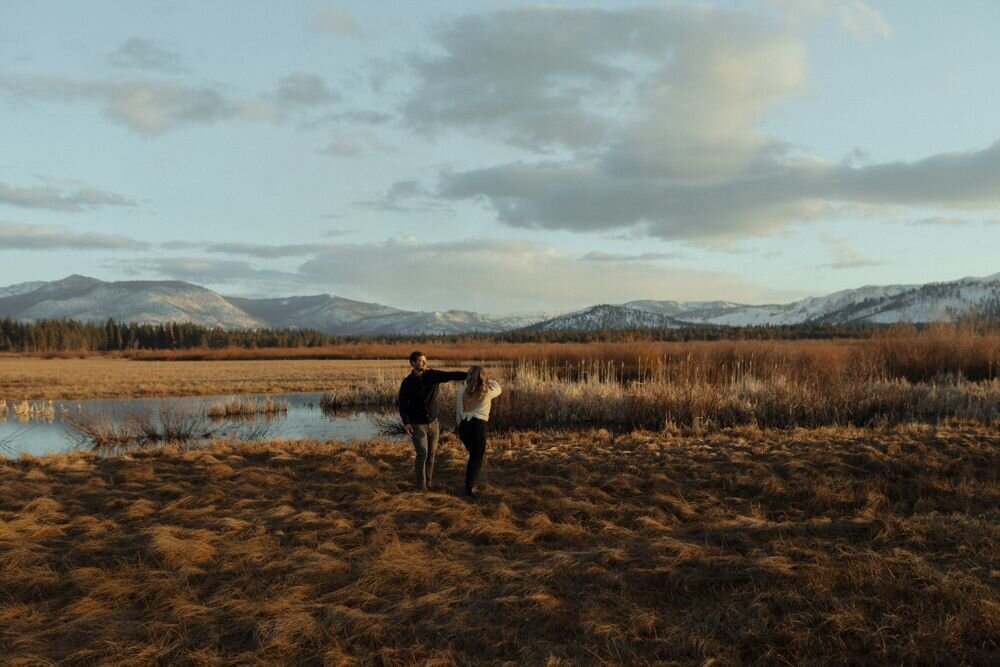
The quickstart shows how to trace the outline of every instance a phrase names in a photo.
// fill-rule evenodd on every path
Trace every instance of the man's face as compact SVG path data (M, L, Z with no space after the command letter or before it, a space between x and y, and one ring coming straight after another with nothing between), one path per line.
M412 368L415 373L420 374L426 369L427 365L427 361L425 356L420 356L414 361L410 362Z

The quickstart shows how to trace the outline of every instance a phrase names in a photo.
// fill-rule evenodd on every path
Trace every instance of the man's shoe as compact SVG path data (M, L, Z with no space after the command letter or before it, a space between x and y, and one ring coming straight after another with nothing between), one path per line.
M472 488L465 489L465 497L472 499L477 499L480 497L480 493L476 489Z

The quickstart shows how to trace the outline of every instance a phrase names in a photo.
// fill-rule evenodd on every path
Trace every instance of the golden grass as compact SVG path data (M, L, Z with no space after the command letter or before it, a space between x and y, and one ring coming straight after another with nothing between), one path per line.
M270 397L259 399L235 397L229 400L216 402L207 408L207 416L215 419L232 417L251 418L260 415L266 416L288 413L289 403L283 400L277 400Z
M167 447L109 459L78 453L0 461L0 648L5 664L553 664L991 664L1000 650L1000 483L1000 432L977 425L765 431L745 427L686 437L640 432L618 435L599 429L571 435L526 431L490 441L482 500L470 504L449 489L461 489L465 452L451 435L444 440L437 478L447 491L421 494L409 491L412 452L406 442L381 440L349 446L311 442L217 443L199 451Z
M279 393L325 391L335 387L366 385L381 376L391 377L397 385L408 370L406 360L394 361L225 361L179 362L138 361L108 357L96 357L83 359L0 358L0 396L8 401L28 399L85 399L89 398Z

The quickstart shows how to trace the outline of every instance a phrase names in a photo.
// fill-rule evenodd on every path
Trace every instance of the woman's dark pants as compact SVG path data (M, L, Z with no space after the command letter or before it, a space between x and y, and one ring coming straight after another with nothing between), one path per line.
M478 477L484 458L486 446L486 421L477 418L463 419L458 426L458 436L469 453L466 475L466 492L471 491Z

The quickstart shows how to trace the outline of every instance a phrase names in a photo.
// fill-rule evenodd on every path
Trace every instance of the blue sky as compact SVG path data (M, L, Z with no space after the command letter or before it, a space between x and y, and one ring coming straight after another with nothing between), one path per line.
M400 9L372 2L115 2L0 1L0 285L83 274L107 280L179 279L241 297L326 293L413 309L468 309L489 313L564 309L636 299L726 300L750 303L782 302L869 284L920 283L1000 272L1000 88L996 84L1000 3L969 0L960 4L869 0L758 0L742 2L421 2Z

